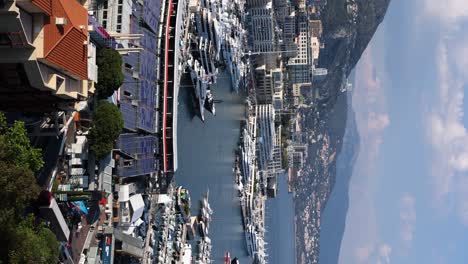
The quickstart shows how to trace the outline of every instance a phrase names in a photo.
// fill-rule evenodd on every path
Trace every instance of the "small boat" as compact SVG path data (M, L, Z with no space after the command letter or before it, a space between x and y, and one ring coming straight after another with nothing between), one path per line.
M215 115L215 102L212 92L211 94L211 90L208 89L206 93L206 96L204 104L205 109L206 109L211 113L214 115Z
M239 264L239 261L237 257L235 257L231 262L231 264Z
M228 252L225 253L224 262L226 264L231 264L231 262L230 253Z

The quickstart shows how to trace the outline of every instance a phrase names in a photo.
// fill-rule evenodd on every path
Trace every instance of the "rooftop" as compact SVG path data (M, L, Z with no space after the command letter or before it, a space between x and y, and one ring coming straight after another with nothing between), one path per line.
M63 69L68 73L77 78L87 80L87 42L88 15L85 7L75 0L33 0L33 3L49 15L45 17L44 26L44 56L46 64L50 63Z

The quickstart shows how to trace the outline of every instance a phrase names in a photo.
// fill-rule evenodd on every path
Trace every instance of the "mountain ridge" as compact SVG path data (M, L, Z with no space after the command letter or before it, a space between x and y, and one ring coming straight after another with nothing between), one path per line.
M318 63L319 67L328 68L328 74L325 80L315 86L319 91L319 97L313 98L314 94L310 92L307 98L308 103L317 99L317 107L299 111L304 129L309 136L309 154L302 171L302 175L294 180L295 191L294 198L295 207L296 247L296 263L319 263L320 250L321 212L326 210L331 193L335 187L337 174L342 169L335 159L341 154L348 116L347 112L350 106L341 91L349 75L356 65L380 24L383 20L391 0L328 0L319 17L323 21L324 29L322 40L325 44L325 48L321 50L320 58ZM330 258L326 263L336 263L338 260L341 241L343 235L347 209L349 200L341 200L345 207L338 210L340 214L339 230L331 241ZM358 148L354 147L354 154L347 155L354 159ZM352 173L347 174L348 184ZM345 187L346 193L348 188L340 183L340 188Z

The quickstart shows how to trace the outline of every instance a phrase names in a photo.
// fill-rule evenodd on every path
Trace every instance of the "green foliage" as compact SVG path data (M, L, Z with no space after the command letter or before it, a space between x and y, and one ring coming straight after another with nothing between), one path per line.
M29 138L27 136L27 132L23 122L16 121L11 128L7 126L5 117L3 113L0 113L0 160L5 162L12 163L18 166L30 169L34 172L37 172L43 165L42 155L41 150L31 147Z
M0 164L0 212L5 209L8 210L12 208L16 214L21 213L25 206L39 195L40 189L36 182L36 180L31 170L12 164L8 164L2 161Z
M101 100L98 106L93 113L93 125L90 131L89 138L91 146L91 149L95 154L98 159L101 159L110 153L113 148L114 143L122 131L123 127L123 120L122 115L119 109L114 105L104 100Z
M114 91L118 89L123 83L124 77L122 70L122 65L123 61L121 55L117 51L113 49L106 48L101 50L98 54L97 58L98 72L98 82L96 85L96 87L99 98L106 98L112 95Z
M9 254L9 262L12 263L57 263L59 254L59 245L53 233L43 225L39 225L35 226L33 222L34 220L32 216L29 216L18 225L14 232L14 235L9 244L10 249Z
M338 27L343 26L347 23L348 23L348 16L346 6L346 0L328 0L327 3L323 20L325 27L329 30L336 30Z
M33 216L23 217L25 209L32 201L36 199L41 189L37 184L34 172L39 170L43 165L41 150L32 148L23 122L16 122L9 128L4 114L0 112L0 235L0 263L57 263L59 252L58 243L53 233L43 225L34 226Z

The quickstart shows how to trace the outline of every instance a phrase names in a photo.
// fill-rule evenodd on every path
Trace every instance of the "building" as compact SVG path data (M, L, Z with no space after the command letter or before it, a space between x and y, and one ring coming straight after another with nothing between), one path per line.
M43 191L40 196L39 211L42 217L49 223L49 227L53 232L56 236L58 241L65 242L69 240L70 235L70 231L64 218L56 201L51 193L47 191Z
M148 175L158 170L159 164L154 155L157 151L157 146L156 137L150 135L146 136L130 133L128 134L122 134L118 139L116 145L117 152L116 157L116 175L120 177L133 177L137 176Z
M276 41L275 24L273 16L273 11L271 7L272 3L268 2L267 6L261 7L256 7L249 10L250 16L250 22L249 37L251 50L250 51L255 54L255 62L259 65L266 65L267 70L275 67L278 54L276 52Z
M310 36L312 37L316 37L320 38L322 36L323 30L322 21L320 20L309 20L309 24Z
M106 31L111 33L116 33L129 34L131 30L130 28L131 24L132 6L132 0L103 0L105 1L91 0L90 10L97 19Z
M325 68L314 68L313 71L313 80L314 82L318 82L322 81L326 78L328 74L328 70Z
M2 1L0 21L0 78L0 110L13 111L17 110L26 111L44 112L73 107L73 102L86 99L89 93L94 91L94 84L97 80L97 69L95 65L95 49L89 44L88 27L88 15L87 10L79 1L65 0L56 0L46 1L42 0L28 1L13 0L11 1Z
M282 63L278 69L272 70L273 94L273 98L272 102L275 112L277 119L280 117L280 113L283 109L284 103L284 85L283 70Z
M283 28L285 20L285 18L289 15L291 7L289 3L289 1L283 0L273 0L273 6L276 20L280 28Z
M253 183L256 171L256 166L255 159L256 161L257 143L257 123L256 116L252 115L247 116L247 121L242 130L240 150L241 171L243 176L243 184L245 185Z
M266 187L267 195L268 197L272 198L276 197L277 193L277 180L278 178L276 174L275 176L271 177L270 176L267 180L267 189Z
M298 21L297 25L298 27L298 35L295 40L297 47L297 52L296 56L289 59L287 67L289 74L289 83L292 84L308 83L311 82L312 76L312 70L313 60L310 42L308 27L308 22L307 17L303 14L301 14L296 17Z
M265 7L266 5L270 3L271 6L271 0L248 0L244 3L246 3L248 9L261 7Z
M274 100L272 99L276 98L277 102L279 108L274 109L282 109L283 82L283 76L282 67L277 68L270 70L267 69L266 64L256 68L254 73L255 83L255 93L258 104L272 104Z
M257 101L257 103L262 104L271 104L273 99L273 83L271 71L267 70L265 65L263 65L255 69L255 75L254 73L255 83L255 93Z
M318 61L320 53L320 50L321 48L319 39L316 37L311 37L311 51L314 63L314 65L316 65Z
M267 170L268 162L272 159L273 155L274 144L275 136L275 126L274 122L275 118L275 113L272 104L260 104L256 106L256 114L258 126L258 135L257 139L258 147L257 149L258 153L258 162L259 170Z
M273 15L271 7L251 8L250 10L251 26L250 34L252 39L252 52L272 52L274 49L274 30Z
M281 132L282 126L278 126L276 127L275 136L273 149L272 158L268 161L267 170L268 174L268 178L272 177L276 177L279 174L283 172L282 161L281 136Z
M288 16L285 17L283 28L282 32L283 32L281 41L281 45L282 55L285 59L289 59L294 57L297 56L298 45L297 44L295 40L297 31L296 28L296 17L295 12L291 12Z

